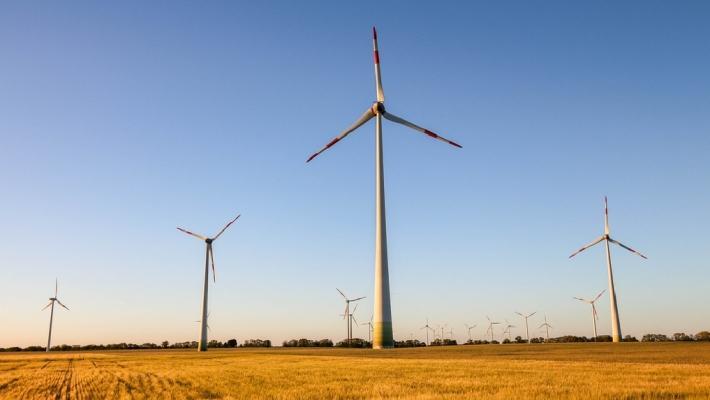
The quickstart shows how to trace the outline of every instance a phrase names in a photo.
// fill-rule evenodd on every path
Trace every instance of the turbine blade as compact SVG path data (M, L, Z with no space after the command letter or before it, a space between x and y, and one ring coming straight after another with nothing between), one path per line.
M52 302L51 300L45 307L40 310L43 311L49 307L51 306Z
M237 220L240 216L240 214L235 217L235 218L225 225L223 229L213 238L213 240L217 240L225 230Z
M351 315L352 318L356 325L360 325L354 316L355 315Z
M55 297L54 295L55 299L58 295L58 280L59 279L55 278Z
M352 132L361 126L375 116L372 108L368 108L368 110L351 126L345 130L338 136L333 139L326 145L320 150L309 157L306 162L309 162L317 156L344 138Z
M603 236L600 237L592 242L584 246L568 257L571 258L585 250L597 244L606 238Z
M593 301L592 299L592 303L598 300L606 290L605 288L604 290L599 293L594 299Z
M213 282L216 282L216 276L215 265L214 261L212 245L210 243L209 248L209 252L211 261L211 265L213 274Z
M611 238L609 238L609 241L620 246L621 247L645 259L647 259L647 257L639 252L615 240Z
M517 312L514 312L522 317L524 317L524 315L519 312L515 311Z
M606 195L604 198L605 212L605 234L607 235L610 233L608 221L608 203Z
M355 307L352 312L351 315L355 315L354 314L356 311L358 307L358 304L356 304Z
M590 302L585 299L577 297L572 297L575 299L585 302Z
M384 102L385 99L381 79L380 62L378 48L377 30L373 25L373 56L375 71L376 89L378 102Z
M452 141L442 137L437 134L394 115L388 112L382 112L382 116L387 119L393 122L398 123L420 132L425 134L430 137L436 139L462 149L462 146Z
M182 228L178 227L177 228L177 229L187 234L195 237L202 240L206 240L207 238L201 235L194 233Z
M69 308L67 307L57 299L56 302L61 306L67 310L69 310Z
M532 313L527 316L528 318L536 314L536 312L534 312Z
M340 289L336 288L336 289L343 297L344 298L347 300L347 297Z
M362 296L364 297L360 297L355 299L349 300L352 302L360 300L365 298L367 297Z
M350 304L346 303L345 310L344 309L343 319L347 319L346 318L349 314L349 305Z

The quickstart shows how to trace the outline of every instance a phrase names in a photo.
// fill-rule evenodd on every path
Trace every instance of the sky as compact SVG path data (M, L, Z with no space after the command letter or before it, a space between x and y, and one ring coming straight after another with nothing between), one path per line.
M55 310L53 343L75 344L198 340L205 244L175 230L176 225L211 236L237 214L243 215L215 244L216 282L210 284L210 336L216 340L262 338L278 344L290 338L345 338L344 304L335 287L352 296L366 296L354 316L362 323L371 317L374 274L374 122L367 124L307 165L304 160L359 117L375 100L371 28L378 27L382 77L388 110L464 145L459 150L387 121L383 128L392 313L395 339L424 338L423 324L446 325L460 341L466 339L465 323L479 325L471 334L483 337L487 317L516 325L512 335L524 335L518 312L532 312L531 335L543 336L538 327L546 314L555 335L592 335L590 308L571 297L591 297L608 286L603 247L597 246L569 261L568 254L603 233L603 196L609 196L611 236L649 256L647 261L616 247L612 249L622 334L696 332L709 329L710 169L710 4L701 1L557 2L350 2L2 2L0 17L0 347L46 344L49 311L41 311L59 279L59 297L71 310ZM599 334L610 334L609 298L599 299ZM367 338L367 327L355 327L355 336Z

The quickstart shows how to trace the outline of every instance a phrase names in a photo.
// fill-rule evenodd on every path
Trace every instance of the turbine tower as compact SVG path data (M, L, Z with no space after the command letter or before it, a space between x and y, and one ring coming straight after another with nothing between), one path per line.
M526 336L527 342L530 343L529 331L528 326L528 318L534 315L536 312L530 313L532 314L525 315L519 312L516 312L516 314L520 315L525 320Z
M69 310L58 298L58 281L59 280L55 279L55 292L54 297L49 298L49 302L42 310L42 311L50 307L51 307L50 313L50 317L48 337L47 343L46 352L49 352L51 347L51 343L52 329L53 319L54 305L56 301L59 305L67 310Z
M373 318L371 315L371 319L366 323L362 323L359 325L368 325L368 342L372 343L371 342L371 336L373 329L373 324L372 322Z
M598 294L593 300L589 300L582 298L577 297L573 297L573 298L587 303L591 305L592 312L593 326L594 336L594 340L596 343L598 334L597 333L597 326L596 322L598 318L597 309L596 311L595 303L601 296L606 290L604 290Z
M350 313L350 303L358 301L363 299L366 297L361 297L353 299L349 299L340 289L336 288L336 289L341 295L345 300L346 304L343 316L343 319L347 319L347 340L349 345L351 344L352 334L352 313Z
M377 32L373 26L373 40L376 94L376 101L362 115L354 124L345 130L317 152L309 157L306 162L310 161L374 117L376 122L375 137L376 194L375 205L376 215L375 252L374 327L373 348L377 349L394 347L392 324L388 268L386 228L385 195L383 164L382 131L382 118L395 122L422 133L430 137L460 148L460 145L386 111L384 104L385 99L382 87L380 68L380 60L378 51Z
M187 234L197 238L205 242L206 246L206 252L204 278L202 305L202 312L200 334L200 340L198 348L198 351L207 351L207 346L208 342L207 338L208 330L207 323L208 315L208 289L209 267L210 261L212 266L213 281L216 282L215 267L213 253L213 242L217 240L224 232L229 227L241 216L237 215L233 220L226 224L218 234L211 238L200 235L179 227L177 229Z
M429 338L429 331L435 331L429 324L428 318L427 317L425 326L421 327L420 330L423 329L427 330L426 331L426 341L428 347L430 345Z
M608 277L608 281L610 296L611 322L613 342L620 342L622 335L620 321L616 299L616 294L614 286L610 247L609 243L616 244L625 249L647 260L647 257L633 249L611 238L608 221L608 207L606 195L604 199L605 207L605 219L604 234L599 238L588 244L568 257L571 258L583 251L603 241L605 242Z
M494 340L494 337L493 326L501 323L492 321L488 316L486 317L489 322L489 324L486 333L487 335L490 331L491 342L495 341Z
M538 329L545 327L546 329L546 342L549 342L549 329L553 327L547 322L547 318L545 314L545 322L538 327Z

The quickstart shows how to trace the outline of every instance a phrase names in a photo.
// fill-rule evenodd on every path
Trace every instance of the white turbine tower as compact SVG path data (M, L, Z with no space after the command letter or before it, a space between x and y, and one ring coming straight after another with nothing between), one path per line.
M425 326L421 327L420 330L423 329L427 330L426 331L426 343L428 347L430 345L429 338L429 332L430 330L435 332L434 328L432 328L429 324L428 318L427 317Z
M488 328L486 332L487 335L490 331L491 342L495 341L494 340L494 337L493 326L501 323L492 321L488 316L486 317L489 322Z
M614 286L612 267L611 255L609 243L613 243L647 260L647 257L633 249L611 238L608 221L608 210L607 199L605 195L604 201L605 205L605 220L604 233L601 237L586 245L568 257L571 258L583 251L603 241L605 242L608 277L608 281L610 296L611 320L613 342L620 342L622 335L620 321L616 299L616 294Z
M49 328L46 352L49 352L51 347L51 341L53 320L54 304L57 303L62 307L69 310L58 298L58 281L59 280L55 279L55 292L54 297L49 298L49 302L42 310L42 311L51 306L50 317Z
M349 299L340 289L336 288L336 289L341 295L345 300L346 304L343 316L343 319L347 319L347 337L348 345L352 344L351 343L352 337L352 314L349 307L351 302L355 302L363 299L366 297L361 297L353 299Z
M376 100L356 122L307 159L307 163L374 117L376 122L375 136L376 198L375 266L374 319L374 327L373 348L377 349L394 347L394 341L392 327L391 307L389 285L386 227L382 137L382 117L420 132L430 137L460 148L461 146L430 131L392 114L386 111L384 104L385 100L381 82L380 65L376 30L373 26L373 39L376 91Z
M596 322L598 318L597 309L596 311L595 303L601 296L606 290L604 290L598 294L593 300L589 300L582 298L577 297L573 297L573 298L587 303L591 305L592 312L593 326L594 336L594 340L596 343L598 334L597 333L597 326Z
M205 242L206 244L206 252L204 278L202 305L202 312L200 334L200 340L198 348L198 351L207 351L207 339L208 329L207 325L208 315L208 289L209 267L210 261L212 265L213 281L216 281L215 267L213 253L213 242L217 240L227 228L235 222L241 215L237 215L233 220L226 224L218 234L211 238L200 235L179 227L177 229L187 234L195 237Z
M530 313L532 314L525 315L519 312L516 312L516 314L520 315L525 321L526 335L526 339L529 344L530 342L529 332L528 325L528 318L536 314L536 312Z
M545 327L546 329L546 342L549 342L549 329L553 327L548 323L546 315L545 316L545 322L538 327L538 329Z

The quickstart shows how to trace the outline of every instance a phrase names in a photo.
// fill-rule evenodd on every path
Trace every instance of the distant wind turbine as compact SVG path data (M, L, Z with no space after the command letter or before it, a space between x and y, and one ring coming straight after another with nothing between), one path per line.
M495 341L494 340L494 337L493 326L501 323L492 321L488 316L486 317L489 322L488 328L486 332L487 335L490 331L491 342Z
M548 323L546 315L545 316L545 322L538 327L538 329L545 327L546 331L546 342L549 342L549 329L553 327Z
M224 232L229 227L241 216L237 215L235 218L225 225L220 232L212 238L197 234L179 227L176 228L180 231L204 241L206 245L206 252L204 278L202 305L202 312L200 334L200 340L198 348L198 351L207 351L207 346L208 342L207 337L208 332L207 325L208 301L208 289L209 265L211 260L213 277L213 281L216 281L215 266L213 254L213 242L217 240Z
M608 277L608 281L610 296L611 319L613 342L620 342L622 334L617 304L613 277L611 256L609 243L615 244L647 260L647 257L635 250L611 238L610 233L608 219L608 210L607 197L604 198L605 208L605 219L604 234L597 239L581 248L568 257L571 258L583 251L603 241L605 242Z
M510 324L506 319L506 324L507 324L505 329L503 333L503 335L508 334L508 340L511 340L511 328L516 326Z
M373 43L376 90L376 100L362 115L354 124L342 132L321 149L309 157L306 162L309 162L374 117L376 121L376 147L375 151L376 161L376 199L375 282L374 305L374 327L373 348L377 349L394 347L392 324L388 268L386 229L382 136L382 117L422 133L430 137L460 148L460 145L386 111L384 104L385 98L382 86L380 68L380 59L378 49L377 32L373 26Z
M336 289L341 295L344 299L346 304L345 307L343 318L347 320L347 336L348 344L350 345L352 338L352 314L350 311L350 303L358 301L363 299L366 297L360 297L352 299L349 299L340 289L336 288Z
M427 330L426 331L426 341L428 347L430 345L429 336L429 330L434 331L436 330L429 325L429 321L427 317L425 326L421 327L420 330L423 329Z
M49 352L51 347L51 341L53 320L54 304L57 303L62 307L69 310L58 298L58 281L59 280L55 279L55 293L53 297L49 298L49 302L42 310L42 311L50 307L51 307L50 315L49 330L47 343L46 352Z
M596 343L598 337L597 330L597 322L598 316L597 311L595 305L595 303L601 296L606 290L604 290L598 294L593 300L589 300L582 298L577 297L573 297L573 298L591 305L592 312L593 326L594 336L594 340Z
M371 319L367 322L365 323L361 323L361 325L367 325L368 327L368 342L372 343L371 342L371 334L373 330L373 325L372 320L373 322L373 318L371 315Z
M476 324L472 325L465 324L466 328L467 326L469 341L472 341L471 330L475 328L476 328L477 325Z
M529 332L528 325L528 318L534 315L536 312L530 313L532 314L525 315L519 312L516 312L516 314L520 315L525 321L526 335L526 339L529 344L530 342Z

